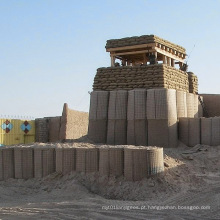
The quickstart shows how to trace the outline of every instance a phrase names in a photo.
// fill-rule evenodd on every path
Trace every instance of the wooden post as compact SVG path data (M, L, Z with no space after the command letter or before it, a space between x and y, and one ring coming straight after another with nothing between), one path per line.
M111 56L111 67L114 67L115 65L115 58L112 54Z
M163 57L163 64L167 64L167 58L164 54Z
M147 57L145 52L143 55L143 64L147 64Z
M175 67L175 60L173 59L171 59L171 66L174 67Z
M170 59L172 58L168 57L167 58L167 65L170 66Z

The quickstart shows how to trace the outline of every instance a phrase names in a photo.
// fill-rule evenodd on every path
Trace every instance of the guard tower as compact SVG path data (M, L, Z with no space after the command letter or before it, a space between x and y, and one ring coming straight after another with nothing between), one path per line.
M192 73L187 73L187 67L185 63L186 54L186 50L182 47L154 35L145 35L138 37L132 37L108 40L105 47L107 52L110 52L111 62L111 67L103 68L99 68L94 79L93 90L111 91L114 90L130 90L138 88L148 89L157 88L164 88L177 90L196 94L198 91L198 81L196 76Z
M106 46L106 52L110 52L111 60L111 66L117 66L116 62L115 64L116 59L121 60L122 66L133 66L143 64L141 65L150 64L154 64L161 63L166 64L169 66L175 67L176 64L178 64L179 69L183 69L184 60L186 56L186 52L184 48L180 46L158 37L154 35L142 35L144 36L118 39L108 40Z

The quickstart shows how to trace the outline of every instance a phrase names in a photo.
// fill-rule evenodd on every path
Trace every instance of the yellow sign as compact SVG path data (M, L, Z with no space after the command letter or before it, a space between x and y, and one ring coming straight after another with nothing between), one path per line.
M0 119L0 146L5 145L24 144L31 143L35 142L35 121L33 120L29 120L9 119Z

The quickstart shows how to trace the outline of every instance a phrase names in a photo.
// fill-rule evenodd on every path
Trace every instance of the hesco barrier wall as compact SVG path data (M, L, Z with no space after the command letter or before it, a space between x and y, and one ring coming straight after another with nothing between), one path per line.
M26 179L35 178L41 178L53 173L56 172L60 173L64 175L74 171L76 172L89 173L95 172L102 176L112 176L119 177L124 175L128 181L137 181L149 176L157 174L164 171L163 156L163 148L154 147L111 146L107 145L99 146L98 148L94 147L77 147L71 146L55 147L48 145L49 146L13 147L4 147L0 148L0 180L6 180L10 178Z
M138 88L150 89L151 88L161 88L174 89L189 92L189 81L187 73L177 69L173 67L162 64L155 65L130 66L116 67L99 68L94 79L93 90L100 90L109 91L122 89L125 90L130 90Z
M138 181L146 177L151 175L155 175L164 171L163 150L163 148L149 147L126 147L124 150L124 175L127 180L132 181Z
M220 116L220 94L201 94L202 98L203 96L203 101L209 117L211 117Z
M188 146L194 147L197 144L201 144L215 146L220 145L220 117L213 117L211 118L180 118L179 121L179 140L181 141Z
M167 147L177 147L178 137L178 125L177 125L179 116L198 118L198 106L199 104L197 95L174 90L175 89L162 89L151 89L147 90L143 89L137 89L128 91L124 90L110 91L112 92L104 91L93 91L91 95L90 117L89 124L89 138L96 143L118 144L145 145ZM102 111L97 109L101 109L100 104L102 104Z
M116 91L112 91L110 92L108 110L107 132L107 144L113 144L111 145L118 144L126 144L127 140L127 108L128 92L125 90L120 90Z
M88 135L90 139L97 143L106 143L107 133L107 127L108 113L109 93L110 92L104 91L99 91L91 93L90 104L89 120Z
M33 120L29 120L11 119L4 118L0 119L0 146L5 145L11 145L24 143L25 144L35 142L35 121Z
M147 131L148 125L147 127L146 105L147 95L147 91L144 89L136 89L128 92L128 99L127 120L127 144L130 145L142 145L146 146L148 142Z

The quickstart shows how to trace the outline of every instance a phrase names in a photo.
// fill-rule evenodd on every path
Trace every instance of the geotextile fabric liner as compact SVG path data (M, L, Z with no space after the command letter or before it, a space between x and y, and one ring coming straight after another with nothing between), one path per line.
M157 148L152 149L142 147L143 148L125 148L124 151L124 175L127 180L132 181L138 181L148 176L153 175L154 175L163 171L164 171L163 154L163 149L161 148L157 149Z
M168 148L177 147L178 137L178 133L177 120L173 119L168 120L164 119L149 119L148 122L148 145L153 146L166 147Z
M109 103L108 114L108 119L127 119L127 108L128 96L128 92L125 90L120 90L116 91L110 91Z
M53 148L35 148L34 151L34 177L37 178L41 178L46 176L54 172L55 172L56 168L55 153L55 149Z
M198 118L199 114L199 109L198 111L199 104L198 95L194 94L194 118Z
M150 119L177 119L177 115L176 98L176 90L172 89L151 89L147 91L147 118Z
M7 148L1 147L0 150L0 180L6 180L10 178L14 178L14 149L12 148Z
M129 120L142 119L146 119L146 93L147 93L145 89L136 89L128 92L128 102L127 119Z
M220 145L220 117L216 117L212 118L212 122L211 137L211 145L214 146Z
M141 120L128 120L127 123L127 144L130 145L140 145L147 146L148 141L147 140L148 132L147 128L148 130L147 124L147 120L142 119L144 120L139 119Z
M201 144L210 145L211 145L212 139L212 133L211 135L212 127L212 118L201 118Z
M106 143L107 131L107 120L89 120L88 133L88 135L89 139L90 139L96 143Z
M17 147L15 147L14 150L14 154L15 172L15 178L20 179L29 179L34 177L34 155L33 148Z
M164 171L164 165L163 152L163 148L157 148L155 149L149 149L146 151L147 161L147 175L149 176L157 174Z
M79 172L89 173L92 172L97 172L98 170L98 149L96 148L76 148L76 171Z
M184 144L188 146L193 147L196 145L201 143L201 133L200 135L201 125L200 118L180 118L179 121L179 137L180 141L184 143Z
M187 117L190 118L194 118L195 114L195 110L194 99L194 94L190 93L186 93L187 110Z
M101 175L110 176L121 176L123 175L124 165L124 152L123 148L113 148L109 147L111 148L99 148L99 172Z
M109 96L109 92L105 91L93 91L90 96L90 104L89 119L96 120L100 119L101 120L107 119L108 115L108 106Z
M186 92L182 91L176 91L177 105L177 116L178 118L183 117L187 117L187 109L186 96Z
M70 172L75 170L76 154L76 149L74 148L56 148L56 172L62 172L63 175L70 173Z
M126 119L118 120L117 119L115 120L111 119L113 120L108 120L107 138L107 144L113 144L111 145L118 144L127 144L127 121Z

